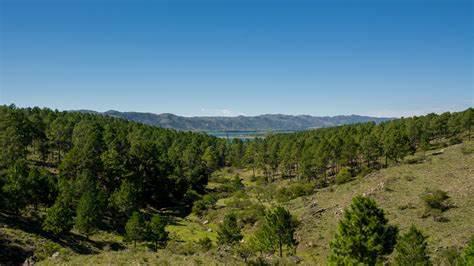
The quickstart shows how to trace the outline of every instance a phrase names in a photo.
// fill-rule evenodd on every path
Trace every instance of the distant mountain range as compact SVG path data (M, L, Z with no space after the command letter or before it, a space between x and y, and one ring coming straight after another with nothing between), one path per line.
M97 113L114 117L121 118L146 124L166 128L170 128L178 130L199 131L282 131L291 131L304 130L314 128L328 127L349 124L359 123L372 121L378 123L389 120L394 118L362 116L356 115L324 116L296 115L268 114L254 116L246 116L226 117L218 116L214 117L208 116L184 117L168 113L159 114L135 112L121 112L112 110L101 113L88 110L77 110L77 112L92 113Z

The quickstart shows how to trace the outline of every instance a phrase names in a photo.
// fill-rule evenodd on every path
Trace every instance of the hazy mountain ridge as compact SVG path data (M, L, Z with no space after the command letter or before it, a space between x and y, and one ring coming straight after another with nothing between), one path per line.
M101 114L125 119L155 126L180 130L201 131L230 131L234 130L238 131L251 130L263 131L268 130L301 130L350 124L372 121L378 123L393 119L393 118L352 115L326 116L294 115L272 114L266 114L255 116L238 116L234 117L214 116L203 116L187 117L166 113L159 114L138 112L122 112L111 110L101 113ZM83 110L78 110L81 112L86 112L90 113L95 111Z

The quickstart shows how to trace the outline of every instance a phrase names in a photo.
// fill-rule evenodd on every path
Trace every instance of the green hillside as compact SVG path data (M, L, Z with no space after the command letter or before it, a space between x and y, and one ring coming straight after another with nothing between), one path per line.
M472 139L473 108L457 113L430 114L425 116L393 120L377 124L372 122L286 134L277 134L248 141L236 139L228 141L203 134L180 132L94 114L60 112L47 109L0 106L0 264L34 263L51 265L144 264L200 265L267 264L345 265L361 263L365 265L390 264L397 260L411 260L413 255L428 265L428 257L435 265L466 265L460 262L469 263L468 242L473 235L473 187L474 143ZM408 241L404 234L411 225L417 241Z
M245 185L245 197L236 193L220 200L217 205L200 218L193 214L178 220L175 225L170 225L166 228L171 234L171 240L167 248L155 252L148 249L144 244L135 249L129 246L119 251L110 251L111 247L123 245L120 236L104 233L100 233L91 237L91 243L83 243L99 254L79 255L70 248L58 247L59 255L55 258L50 257L39 264L50 265L62 264L71 265L86 265L109 264L128 265L133 264L186 265L243 264L243 261L215 247L206 252L202 251L196 241L206 236L215 241L216 237L215 230L224 213L231 210L244 212L249 210L245 205L236 207L235 199L258 202L257 198L261 199L265 205L284 205L294 213L300 222L296 235L298 242L296 256L300 257L304 265L324 265L329 251L329 242L332 238L342 213L355 195L366 195L372 197L385 210L390 223L398 225L403 233L413 223L428 236L430 253L440 265L451 248L460 249L465 246L474 232L472 221L474 213L474 177L472 173L474 162L474 141L427 152L426 158L419 162L413 164L409 157L402 164L377 171L344 184L317 190L308 195L285 202L263 197L256 189L259 184L251 176L250 171L242 171L227 169L215 174L214 182L208 185L216 188L226 179L231 180L235 173L239 174ZM439 222L430 217L423 218L424 206L420 196L426 189L441 189L447 192L454 206L442 214L447 221ZM20 230L7 227L0 230L14 241L23 241L32 245L55 245L51 241ZM276 196L279 188L291 186L298 182L285 180L274 183L265 188L270 195L272 190ZM249 235L254 230L253 226L245 226L245 234ZM91 247L100 242L103 247Z

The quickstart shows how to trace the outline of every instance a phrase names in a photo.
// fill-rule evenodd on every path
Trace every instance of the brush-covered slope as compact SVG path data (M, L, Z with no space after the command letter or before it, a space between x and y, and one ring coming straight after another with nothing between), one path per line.
M91 237L91 243L107 243L107 245L97 246L93 248L97 254L81 255L69 248L62 248L57 257L49 257L39 265L99 265L103 264L126 265L220 265L245 265L244 261L228 251L216 248L216 230L224 215L231 211L238 212L241 218L252 213L253 203L263 203L266 207L282 205L288 208L300 221L296 236L298 243L295 255L300 258L302 265L325 265L331 241L343 212L354 196L362 194L374 198L380 207L384 209L390 223L399 226L401 233L405 232L410 225L414 224L428 236L429 250L435 265L445 265L443 253L450 248L462 248L474 234L473 218L474 214L474 143L470 142L430 151L424 157L420 154L407 158L399 165L376 171L364 177L359 177L347 183L313 191L306 195L287 201L279 197L282 188L287 188L299 182L294 180L280 180L267 184L262 184L258 178L253 178L251 171L246 170L226 169L216 173L209 183L209 189L213 190L224 184L228 184L237 173L242 179L246 189L220 199L215 206L200 217L193 214L183 218L179 218L166 228L170 233L171 239L167 247L156 252L151 251L144 245L140 245L136 248L126 244L116 251L111 251L112 243L121 246L120 236L98 234ZM426 207L419 196L428 189L441 189L447 192L453 207L443 213L444 220L438 221L430 217L422 217ZM205 237L209 237L213 242L214 247L204 252L196 242ZM28 235L22 230L4 228L0 232L6 233L12 237ZM244 242L249 238L256 226L251 223L243 226ZM279 262L290 265L295 263L294 257L286 257ZM43 238L28 241L41 245ZM279 260L275 256L270 259Z

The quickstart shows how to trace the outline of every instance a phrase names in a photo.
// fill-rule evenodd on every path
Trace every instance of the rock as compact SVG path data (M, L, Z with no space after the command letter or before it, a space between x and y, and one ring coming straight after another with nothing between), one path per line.
M212 232L212 230L213 229L209 228L208 227L207 232Z
M290 255L289 260L296 264L299 264L302 260L300 257L296 256L291 256Z
M205 225L209 223L208 219L207 221L206 219L203 223L203 225Z
M24 262L22 265L25 266L31 266L35 264L34 258L32 257L28 257Z
M61 254L58 252L56 252L52 254L51 258L55 259L56 258Z

